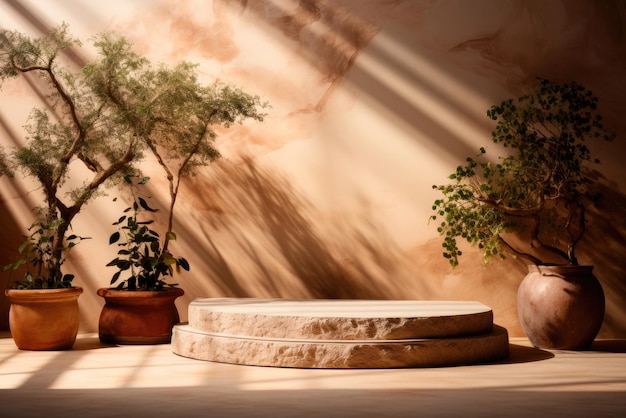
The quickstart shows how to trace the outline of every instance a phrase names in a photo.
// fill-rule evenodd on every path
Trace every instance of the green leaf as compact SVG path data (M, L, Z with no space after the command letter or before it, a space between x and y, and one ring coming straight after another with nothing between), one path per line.
M108 267L112 266L116 266L120 260L119 258L115 258L106 265Z
M121 235L119 232L115 232L110 236L109 241L109 245L116 243L120 239Z
M110 285L114 284L119 278L121 274L121 271L117 271L112 277L111 282L110 280Z
M188 271L190 270L190 266L187 260L186 259L181 257L181 258L178 259L178 265L185 270Z
M26 248L30 245L30 241L24 241L26 242L22 243L18 249L18 253L22 254Z
M61 225L65 222L63 219L57 219L46 226L46 229L52 230L56 230Z
M151 212L155 212L158 211L152 208L147 204L146 200L141 197L138 198L139 202L139 203L144 210Z
M131 266L132 265L130 261L124 260L118 260L118 263L117 261L116 265L120 270L128 270Z

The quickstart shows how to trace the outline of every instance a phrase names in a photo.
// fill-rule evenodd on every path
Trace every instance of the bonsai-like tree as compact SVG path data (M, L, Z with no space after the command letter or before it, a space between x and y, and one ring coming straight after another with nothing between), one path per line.
M483 147L475 158L469 158L449 176L450 184L432 186L444 196L434 201L432 220L439 220L438 232L443 238L444 255L453 267L457 266L462 253L457 244L457 239L462 238L482 251L484 264L493 256L504 258L506 253L522 257L534 264L546 264L546 260L558 260L562 263L578 265L575 249L585 231L587 221L585 217L586 205L593 200L586 164L600 162L592 157L586 141L610 141L615 136L604 128L597 107L598 99L589 90L574 82L566 84L554 84L546 80L539 80L533 93L504 101L498 106L491 106L486 115L497 123L491 139L506 148L510 152L494 161L487 158L487 150Z
M7 267L15 268L28 263L36 267L36 273L27 275L27 282L19 285L34 287L68 287L73 276L61 273L61 267L69 251L82 237L68 234L72 221L88 201L100 194L105 184L118 184L123 180L140 174L136 164L147 152L153 153L166 175L170 185L170 211L160 261L168 263L173 259L168 250L168 242L176 237L172 230L174 209L182 177L193 174L196 167L205 165L220 156L213 144L216 134L212 127L219 124L226 125L247 118L262 120L260 99L219 83L205 86L198 81L194 64L182 62L172 68L161 65L156 68L145 58L133 51L130 42L122 36L106 32L92 38L99 57L73 73L70 65L62 65L67 50L81 45L80 41L70 36L67 24L62 24L40 38L33 38L18 32L5 31L0 34L0 80L30 74L39 76L47 86L48 109L34 109L28 122L26 145L7 153L5 161L9 168L22 170L41 184L44 201L30 238L20 249L26 256ZM89 180L77 166L81 166L93 174ZM76 179L84 180L76 186Z
M25 127L27 135L23 146L7 151L3 171L11 176L17 168L40 184L43 197L42 205L36 210L37 219L30 228L32 233L27 241L20 247L21 259L5 268L16 268L29 263L34 269L26 274L25 280L17 283L18 288L47 288L70 287L73 275L62 273L61 268L69 250L82 238L74 234L68 235L73 220L85 205L99 194L105 184L118 180L120 174L132 172L132 162L142 154L136 134L105 107L103 102L93 90L89 79L79 71L72 71L65 53L82 43L68 34L68 25L63 24L50 30L46 36L35 38L16 31L0 31L0 83L19 76L34 76L42 82L36 85L42 88L48 107L33 109ZM123 68L134 66L133 57L101 50L101 60ZM89 178L79 166L91 173ZM110 85L118 81L109 77Z
M169 201L167 227L163 234L144 226L136 229L138 211L154 211L143 198L137 198L130 209L134 215L121 218L127 240L118 242L121 236L114 232L110 241L122 247L117 257L108 264L118 268L110 283L117 282L122 271L128 271L130 275L119 283L118 289L161 290L165 284L164 279L173 274L174 267L189 270L187 259L173 256L169 249L169 243L177 237L173 230L175 209L183 178L194 175L197 169L219 158L220 154L214 146L217 126L228 127L232 124L248 119L263 121L262 109L268 105L259 98L217 81L209 85L203 85L198 81L195 64L183 62L171 69L163 66L154 69L147 60L136 56L129 41L118 35L108 33L101 36L96 43L107 55L133 56L135 67L119 67L115 61L101 61L85 68L88 79L109 113L129 127L144 148L154 156L168 181ZM128 244L143 251L127 251ZM133 187L132 182L126 182Z

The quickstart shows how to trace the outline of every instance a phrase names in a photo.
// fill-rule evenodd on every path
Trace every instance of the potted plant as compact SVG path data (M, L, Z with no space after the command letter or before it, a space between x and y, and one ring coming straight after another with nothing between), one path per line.
M78 298L84 289L72 285L73 274L61 274L61 267L71 248L82 238L73 234L65 238L67 245L62 249L60 260L55 257L55 246L57 231L64 221L60 219L35 221L29 229L30 235L18 250L21 257L15 262L5 266L4 270L17 269L23 266L28 267L23 280L14 281L12 289L4 290L11 303L9 314L9 322L12 336L19 349L29 350L70 349L74 344L79 326Z
M46 36L35 38L16 31L3 31L0 35L0 83L16 77L31 75L38 78L36 85L46 99L48 108L33 108L27 125L24 145L5 153L4 172L11 175L17 169L40 184L42 203L36 212L36 219L31 228L32 235L19 250L24 257L4 269L19 268L25 265L32 267L23 280L16 282L16 289L8 289L6 293L12 305L10 309L10 327L16 344L22 349L66 349L73 345L78 327L78 305L76 299L83 290L72 285L73 275L62 273L62 266L70 249L80 241L80 237L71 232L72 222L87 203L99 195L104 185L119 181L122 175L133 172L132 164L140 155L141 145L135 132L111 112L106 111L103 100L94 89L94 84L86 72L72 70L66 51L81 45L80 41L69 35L67 23L51 29ZM123 68L133 67L133 57L117 54L112 50L101 48L100 61ZM56 315L57 303L64 293L69 293L73 312ZM70 328L73 332L64 331L67 338L43 335L44 330L54 332L59 328ZM114 78L106 77L109 88L116 88ZM25 323L20 322L27 312L35 312ZM37 313L34 307L45 307L44 313Z
M172 325L177 321L178 314L168 314L172 321L152 332L156 319L146 310L130 315L131 308L127 304L136 304L135 298L147 299L151 295L157 298L173 300L184 293L180 288L167 285L165 280L174 273L172 267L189 270L189 264L185 258L172 256L169 244L177 238L173 229L175 208L183 178L196 174L196 170L219 158L220 154L214 146L217 126L227 127L234 123L249 119L261 121L264 115L260 111L267 105L258 98L220 82L205 85L199 82L195 64L182 62L171 68L162 65L154 69L147 60L140 60L131 71L124 71L104 65L93 66L88 69L89 76L98 87L97 91L110 113L132 128L141 144L154 157L168 182L169 202L167 213L167 224L160 233L136 220L140 210L152 212L145 199L136 196L130 209L132 216L122 215L116 224L122 224L123 234L113 233L110 242L121 246L121 254L108 264L118 269L110 283L116 287L98 289L98 294L106 300L99 322L99 333L101 341L125 344L149 344L170 342ZM105 34L101 43L112 46L123 54L135 56L129 41L119 35ZM125 88L110 89L107 80L112 74L119 80L116 84ZM131 274L119 282L120 274Z
M589 346L599 331L604 316L604 295L600 284L592 273L592 266L579 266L576 248L587 227L586 206L594 201L592 186L586 171L588 163L599 163L592 156L586 141L610 141L615 136L604 128L597 107L597 98L588 90L577 83L555 84L545 80L539 80L534 91L515 100L510 99L490 108L486 114L497 123L491 139L507 153L491 160L483 147L476 158L470 157L449 176L451 183L432 186L444 195L434 201L432 220L439 220L438 231L443 238L444 255L453 267L457 267L461 253L456 240L462 238L482 251L484 264L492 257L504 257L508 253L530 262L529 272L518 289L518 311L522 327L532 343L537 347L581 349Z
M112 224L119 228L110 236L109 244L119 246L117 256L106 265L117 268L110 282L115 288L100 288L96 293L107 301L99 317L99 337L102 342L112 344L151 344L166 343L171 340L172 327L179 322L179 315L174 301L185 292L175 284L166 281L182 269L189 271L189 264L186 259L174 256L163 248L160 234L151 227L155 219L144 219L140 216L141 212L153 213L158 211L148 205L146 198L139 194L138 186L148 183L145 177L135 184L130 176L124 180L131 190L132 200L131 206L125 209L121 217Z

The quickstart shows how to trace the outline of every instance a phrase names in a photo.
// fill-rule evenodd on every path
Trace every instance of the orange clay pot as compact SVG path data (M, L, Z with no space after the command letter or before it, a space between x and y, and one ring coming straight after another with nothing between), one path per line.
M52 289L30 289L26 290L10 289L4 291L11 305L9 312L9 325L13 339L18 348L24 350L66 350L72 348L77 336L80 320L78 298L83 291L81 287Z
M180 288L172 287L162 291L132 291L104 288L98 289L97 294L105 299L105 305L102 310L99 320L99 337L101 342L109 344L162 344L171 342L172 329L175 324L179 323L179 315L175 303L175 299L183 295L184 291Z

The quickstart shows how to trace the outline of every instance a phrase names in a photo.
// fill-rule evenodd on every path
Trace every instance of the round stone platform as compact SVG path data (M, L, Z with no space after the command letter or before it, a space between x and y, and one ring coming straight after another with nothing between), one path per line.
M491 332L493 321L492 309L480 303L468 301L331 300L241 299L237 298L210 298L193 300L188 309L188 321L194 328L211 333L270 338L341 340L390 340L412 338L436 338L454 336L472 335Z
M489 334L456 338L385 340L304 340L270 339L203 333L185 325L175 326L172 341L173 352L182 356L202 360L245 365L280 367L311 368L392 368L453 366L469 364L483 364L508 357L508 335L504 328L495 325Z
M312 368L383 368L448 366L491 362L508 356L508 335L506 329L493 325L493 314L490 308L477 302L459 301L379 301L357 300L309 300L211 298L195 300L190 304L188 314L189 324L174 326L171 348L176 354L201 360L261 366Z

